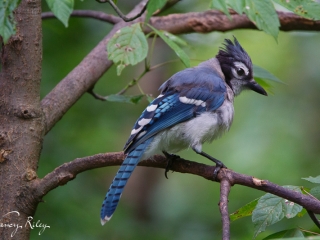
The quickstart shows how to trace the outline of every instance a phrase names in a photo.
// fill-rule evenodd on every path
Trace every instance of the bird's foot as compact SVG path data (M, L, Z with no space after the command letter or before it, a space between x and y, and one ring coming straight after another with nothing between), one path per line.
M222 168L227 168L221 161L217 160L216 159L216 164L215 169L213 173L213 179L216 180L217 178L217 176L219 172L221 169Z
M215 158L204 152L203 151L199 152L195 150L195 152L201 155L214 162L215 163L216 163L215 169L213 173L213 179L216 180L218 174L221 168L227 168L222 162Z
M180 156L173 154L171 154L167 152L163 151L163 153L168 160L168 161L165 171L165 176L168 180L167 173L171 168L172 165L175 160L180 158Z

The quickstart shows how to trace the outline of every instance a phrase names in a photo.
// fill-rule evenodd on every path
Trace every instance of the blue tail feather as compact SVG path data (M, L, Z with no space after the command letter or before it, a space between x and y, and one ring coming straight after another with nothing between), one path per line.
M138 146L132 151L128 155L121 166L116 175L107 193L102 205L101 212L101 221L102 225L109 220L112 216L117 206L124 188L128 180L136 166L140 160L145 150L151 142L153 138L150 138Z

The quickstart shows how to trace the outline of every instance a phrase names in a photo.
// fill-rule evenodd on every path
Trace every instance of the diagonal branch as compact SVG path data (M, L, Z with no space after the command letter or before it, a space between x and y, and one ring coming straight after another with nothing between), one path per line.
M74 10L71 14L70 16L73 17L80 17L91 18L99 20L113 24L115 24L121 21L121 18L110 14L107 14L101 11L85 10ZM42 19L46 19L55 18L57 17L51 12L45 12L41 14Z
M35 198L40 199L49 192L57 187L65 184L75 178L77 174L89 170L102 167L121 165L125 156L122 152L111 153L99 154L82 158L78 158L70 162L64 164L58 167L53 171L41 179L36 179L30 182L30 187L27 191L32 191L32 196ZM276 195L298 204L310 211L316 214L320 214L320 201L310 196L299 193L272 183L267 180L262 180L235 172L229 169L221 169L216 180L219 182L226 178L231 186L238 184ZM213 174L215 167L182 159L177 159L172 164L170 169L176 172L193 174L194 175L200 176L208 180L214 181ZM146 160L139 163L139 166L153 167L166 169L167 164L167 160L164 156L156 155L150 160Z

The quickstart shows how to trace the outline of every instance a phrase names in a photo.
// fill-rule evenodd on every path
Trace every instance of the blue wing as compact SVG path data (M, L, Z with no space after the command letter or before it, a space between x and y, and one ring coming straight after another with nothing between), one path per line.
M130 152L142 143L162 130L169 128L177 124L191 119L205 111L213 111L220 107L224 101L226 96L226 88L224 80L211 68L203 67L195 67L197 68L187 69L177 73L160 87L162 91L161 95L152 102L149 105L137 121L124 148L126 153Z

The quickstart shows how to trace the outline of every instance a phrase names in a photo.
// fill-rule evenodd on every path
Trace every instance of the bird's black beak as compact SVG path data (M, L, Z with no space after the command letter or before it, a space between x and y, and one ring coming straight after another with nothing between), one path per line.
M252 79L247 83L247 87L252 90L256 92L266 96L268 95L266 91L255 81Z

